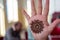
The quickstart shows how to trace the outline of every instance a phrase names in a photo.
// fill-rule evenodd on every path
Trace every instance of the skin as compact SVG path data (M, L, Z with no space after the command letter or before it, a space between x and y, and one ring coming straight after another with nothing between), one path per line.
M35 33L31 31L33 36L35 39L36 40L46 40L46 39L51 32L52 32L56 25L60 23L60 19L56 19L53 23L49 24L48 23L47 19L49 10L49 0L46 0L46 4L45 5L44 10L42 10L42 0L38 0L38 5L37 12L35 8L34 0L31 0L32 13L32 14L31 18L24 9L22 9L23 15L25 15L27 19L29 24L33 22L31 21L38 20L43 21L44 27L43 31L40 33Z
M22 29L21 26L22 28L21 24L18 24L16 28L17 32L18 31Z
M15 27L14 23L12 27L14 31L20 31L22 27L22 24L20 23Z

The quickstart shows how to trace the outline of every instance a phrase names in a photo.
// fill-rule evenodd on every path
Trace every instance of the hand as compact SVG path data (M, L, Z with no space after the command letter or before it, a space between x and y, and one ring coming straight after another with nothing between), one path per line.
M60 19L56 19L54 22L49 25L47 20L49 9L49 0L46 0L46 2L44 10L42 12L42 0L38 0L38 5L37 12L35 8L34 0L31 0L32 12L32 16L31 17L27 14L25 10L23 10L23 14L25 15L27 19L29 24L30 24L34 21L37 20L42 21L44 25L42 26L44 27L42 32L40 33L36 33L31 30L32 33L34 38L37 40L46 40L47 36L51 33L57 24L60 23ZM33 26L32 25L32 27L33 27Z

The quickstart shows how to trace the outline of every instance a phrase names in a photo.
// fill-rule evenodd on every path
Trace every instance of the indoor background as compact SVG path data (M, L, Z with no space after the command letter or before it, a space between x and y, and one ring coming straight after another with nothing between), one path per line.
M23 29L26 30L27 30L28 26L27 20L26 19L24 15L22 15L21 9L24 8L31 17L31 0L0 0L0 37L4 37L7 29L12 23L18 21L22 22L23 25ZM50 0L50 2L49 7L50 5L49 9L48 22L51 23L52 14L55 12L60 12L60 0ZM37 8L37 0L35 0L36 6L36 10ZM43 0L43 6L44 8L45 1L46 0Z

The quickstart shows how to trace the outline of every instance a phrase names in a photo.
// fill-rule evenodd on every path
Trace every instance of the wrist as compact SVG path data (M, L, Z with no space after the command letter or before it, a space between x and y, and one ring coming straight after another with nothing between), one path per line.
M33 39L36 40L42 40L40 39Z
M49 40L49 38L47 37L45 38L36 38L33 40Z

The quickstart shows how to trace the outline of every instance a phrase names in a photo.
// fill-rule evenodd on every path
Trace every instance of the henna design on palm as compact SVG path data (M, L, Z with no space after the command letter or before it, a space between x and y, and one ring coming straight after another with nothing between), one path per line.
M36 33L41 33L41 30L42 32L44 27L42 26L44 25L42 21L36 20L34 21L32 21L31 26L31 30Z

